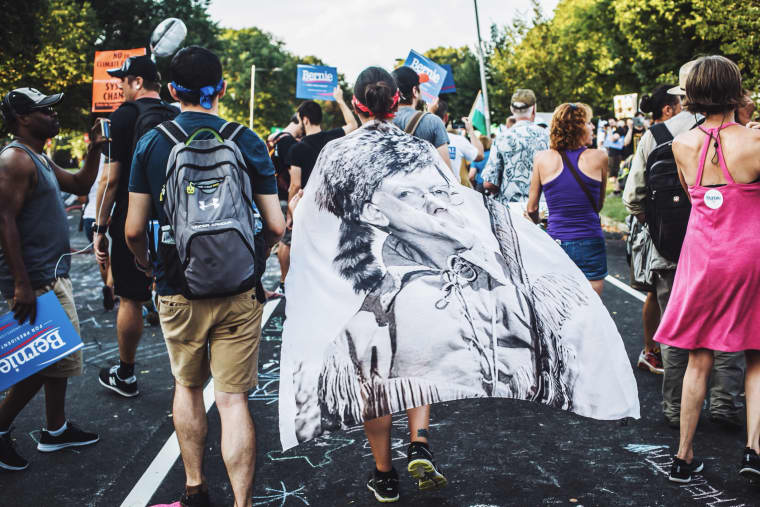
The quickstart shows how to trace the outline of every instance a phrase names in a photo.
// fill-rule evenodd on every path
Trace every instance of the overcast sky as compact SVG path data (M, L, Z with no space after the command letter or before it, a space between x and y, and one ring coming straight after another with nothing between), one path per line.
M213 0L209 9L212 18L224 27L233 28L257 27L272 34L284 42L287 49L297 55L315 55L344 74L351 85L359 72L371 64L391 69L396 58L405 58L411 48L421 52L437 46L460 47L466 45L474 48L477 43L473 2L467 0ZM480 0L478 4L480 12L481 36L487 40L490 24L507 25L517 13L530 11L530 0ZM545 12L550 13L557 4L557 0L541 0Z

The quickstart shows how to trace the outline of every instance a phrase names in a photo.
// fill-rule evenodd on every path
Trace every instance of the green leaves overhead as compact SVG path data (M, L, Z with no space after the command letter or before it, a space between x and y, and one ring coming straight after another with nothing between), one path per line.
M614 94L649 91L664 82L675 82L680 64L703 54L724 54L740 64L747 89L757 91L760 77L760 4L755 0L561 0L550 18L544 15L538 0L534 0L532 11L519 17L507 26L492 26L485 57L490 103L494 122L502 122L509 114L509 99L516 88L531 88L537 93L539 110L550 111L558 104L569 100L589 102L599 116L610 113ZM283 42L254 27L238 30L220 29L207 13L210 0L27 0L7 3L0 26L0 94L18 86L33 86L47 92L63 91L67 95L59 113L64 129L84 132L90 123L91 77L95 50L125 49L145 46L154 27L167 16L181 18L189 28L185 45L198 44L217 52L222 60L229 91L222 101L222 113L242 123L248 124L251 65L257 65L255 131L264 136L272 126L284 126L301 101L295 98L295 76L297 63L323 64L319 58L311 56L300 57L287 51ZM481 83L474 47L436 47L424 53L436 62L452 64L458 93L446 95L453 118L467 115ZM326 128L342 125L342 118L334 102L323 102ZM168 79L168 57L157 61L165 83ZM341 84L348 98L350 91L341 77Z
M683 63L704 54L723 54L733 59L742 67L746 86L755 89L760 71L760 53L756 52L760 30L760 7L757 3L730 0L560 0L551 18L543 17L539 4L535 1L532 15L519 18L508 27L492 27L491 48L489 60L492 109L501 114L495 118L501 122L508 113L508 99L514 89L528 86L536 92L540 110L549 111L562 102L581 101L589 103L600 116L612 111L612 96L621 93L646 92L665 82L677 82L678 70Z

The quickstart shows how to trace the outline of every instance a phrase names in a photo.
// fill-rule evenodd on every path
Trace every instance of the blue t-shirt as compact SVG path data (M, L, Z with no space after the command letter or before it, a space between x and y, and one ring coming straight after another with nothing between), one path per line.
M485 167L489 157L490 153L490 149L484 151L484 158L480 161L473 161L471 164L472 167L476 168L476 176L475 180L476 184L482 185L483 183L482 172Z
M160 193L165 182L166 168L173 143L160 131L153 129L144 135L137 144L132 161L129 185L129 192L147 194L151 194L156 219L163 220L163 207L159 200ZM246 127L235 140L246 163L254 194L277 194L277 187L274 169L265 144L257 135ZM227 122L222 118L212 114L197 112L183 112L174 119L190 136L194 131L202 127L209 127L218 131ZM162 261L158 258L154 270L156 275L157 291L160 295L179 294L179 288L170 287L163 276ZM198 135L196 139L207 139L211 137L211 133L203 132Z

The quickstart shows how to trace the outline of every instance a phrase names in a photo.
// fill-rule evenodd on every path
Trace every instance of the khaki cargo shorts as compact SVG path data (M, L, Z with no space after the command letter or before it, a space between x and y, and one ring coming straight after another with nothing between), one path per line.
M73 296L73 287L70 278L67 277L63 278L57 278L56 281L36 290L35 288L35 296L39 296L53 290L65 312L77 333L81 335L80 330L78 317ZM80 349L64 357L55 363L40 371L39 374L47 377L60 378L66 378L81 375L83 367L83 361L82 350ZM12 307L13 302L9 300L8 304Z
M161 326L167 346L172 372L176 382L187 387L202 387L209 378L209 373L213 377L215 390L228 393L242 393L252 389L257 383L257 370L261 323L263 306L255 300L255 291L251 290L232 297L192 300L188 300L183 295L160 296L158 310Z

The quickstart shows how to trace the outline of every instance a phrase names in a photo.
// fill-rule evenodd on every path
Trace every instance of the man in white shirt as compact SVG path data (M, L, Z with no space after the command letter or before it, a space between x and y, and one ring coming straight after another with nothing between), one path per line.
M461 168L462 158L469 163L476 161L481 161L484 157L484 149L479 137L474 130L470 118L462 118L468 138L458 133L452 127L448 131L449 144L448 148L451 167L455 174L463 174ZM436 115L439 116L446 126L449 122L448 105L446 101L439 99L431 108Z

